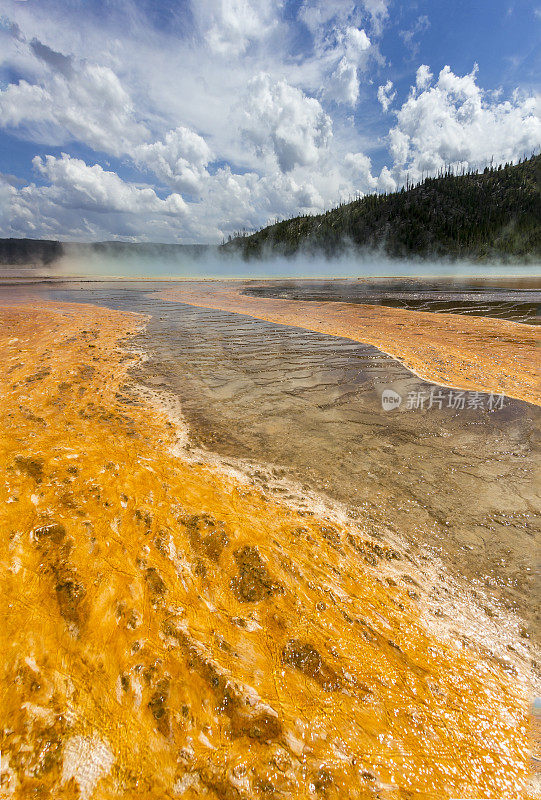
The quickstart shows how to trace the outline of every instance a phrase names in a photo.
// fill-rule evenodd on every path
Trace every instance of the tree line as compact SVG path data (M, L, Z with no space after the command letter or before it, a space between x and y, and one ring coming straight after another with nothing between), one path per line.
M516 164L492 165L479 172L473 171L456 174L449 166L436 177L428 177L415 185L410 185L390 194L370 194L317 215L304 215L270 225L252 234L243 231L223 246L225 250L240 252L245 258L258 257L267 252L291 255L301 250L322 252L329 257L349 249L376 250L390 257L440 257L485 259L498 258L538 259L541 255L541 155L535 155Z

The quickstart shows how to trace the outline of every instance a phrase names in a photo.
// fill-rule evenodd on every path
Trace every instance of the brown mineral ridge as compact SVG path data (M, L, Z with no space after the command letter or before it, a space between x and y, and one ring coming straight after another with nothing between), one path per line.
M242 314L267 321L306 329L370 344L400 361L411 370L426 380L459 389L503 393L510 397L541 405L541 393L539 387L539 356L536 348L539 332L536 326L489 318L443 313L421 312L382 306L334 302L302 301L249 297L236 288L221 288L208 283L158 293L160 298L198 306Z
M174 453L176 431L158 411L136 400L127 370L137 357L121 349L121 341L143 324L142 317L84 305L43 304L0 309L1 411L0 459L1 471L0 598L2 797L27 798L210 798L242 800L257 798L394 798L422 800L456 797L526 797L528 746L524 686L493 662L429 633L419 602L385 575L386 566L400 555L379 545L377 564L369 567L362 554L375 548L367 532L294 510L217 469Z

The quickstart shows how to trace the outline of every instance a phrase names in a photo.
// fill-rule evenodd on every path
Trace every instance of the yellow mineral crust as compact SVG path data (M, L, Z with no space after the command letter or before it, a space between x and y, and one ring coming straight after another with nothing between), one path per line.
M524 798L528 753L524 687L495 663L483 661L464 648L429 634L418 599L385 576L389 564L400 563L400 554L355 528L297 512L210 466L174 454L175 430L154 408L135 402L127 369L134 360L119 344L143 322L142 317L83 305L43 304L0 309L1 409L1 484L0 595L2 797L161 800L168 798L396 798L412 800L476 797Z
M192 305L248 315L254 318L347 338L370 344L389 354L426 380L459 389L503 393L510 397L541 405L541 393L539 387L539 331L537 326L490 318L456 314L421 312L375 305L250 297L235 288L218 288L211 283L160 292L159 297Z

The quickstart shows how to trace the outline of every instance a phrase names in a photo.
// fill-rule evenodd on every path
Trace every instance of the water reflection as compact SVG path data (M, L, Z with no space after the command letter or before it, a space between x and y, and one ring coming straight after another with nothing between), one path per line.
M421 311L467 314L491 317L531 324L538 323L541 300L541 293L538 279L507 280L501 278L495 286L493 281L458 279L451 280L437 279L427 280L402 279L310 281L294 281L252 282L246 286L245 293L255 296L297 300L335 301L372 304Z

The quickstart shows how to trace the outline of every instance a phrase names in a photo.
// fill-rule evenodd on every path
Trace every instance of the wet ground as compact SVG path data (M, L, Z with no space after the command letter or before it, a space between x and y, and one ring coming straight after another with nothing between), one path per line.
M332 301L381 305L409 310L452 313L484 316L531 324L539 323L541 304L541 280L533 278L529 281L522 279L487 279L483 280L459 278L453 280L437 279L383 279L348 279L297 281L293 280L275 281L253 281L246 284L244 293L257 297L269 297L296 300Z
M278 494L264 485L288 471L244 464L252 474L227 468L240 462L186 444L183 431L144 399L151 395L132 380L137 371L150 387L170 386L172 367L183 370L187 385L212 384L212 399L197 385L200 407L229 407L229 397L247 397L269 417L276 402L288 420L294 408L312 409L311 387L319 398L337 385L357 386L340 342L319 368L315 352L327 343L283 339L290 329L256 325L248 332L244 320L175 307L153 306L157 327L137 340L151 358L142 373L140 357L126 351L145 318L89 304L40 303L2 309L0 331L2 413L0 443L0 595L4 600L0 642L0 685L5 688L0 716L1 787L17 800L34 797L161 800L165 797L265 800L270 797L333 800L448 800L460 797L527 797L528 761L527 701L532 655L516 621L463 593L439 562L415 556L412 546L391 534L398 520L383 480L378 494L344 514L309 491L277 480ZM376 380L387 367L372 350L359 356L359 406L366 404L374 427ZM300 412L289 429L290 448L303 448ZM166 369L156 361L161 342L176 342ZM109 301L134 307L138 295L110 295ZM406 390L412 378L393 371L395 388ZM257 412L243 405L249 426L261 427ZM313 464L326 457L322 446L311 453ZM273 387L283 376L285 398ZM395 451L408 444L393 436ZM425 532L420 523L415 535L422 542Z
M136 377L152 388L174 393L180 400L193 442L220 454L278 466L291 478L348 506L350 514L373 520L374 530L390 530L443 559L456 575L465 576L483 597L498 599L524 617L524 637L538 635L535 570L539 530L535 523L537 501L534 482L536 428L540 410L524 402L474 392L456 393L419 379L397 361L373 347L343 339L218 311L157 300L148 293L167 284L112 283L46 288L49 299L97 303L152 315L145 332L134 341L149 357ZM476 288L476 311L495 314L492 286L483 300L481 289ZM505 299L507 319L526 315L522 294L515 307ZM400 407L383 406L383 391L397 393L401 399ZM315 291L313 283L303 292L293 290L304 297ZM276 294L287 290L274 286Z

